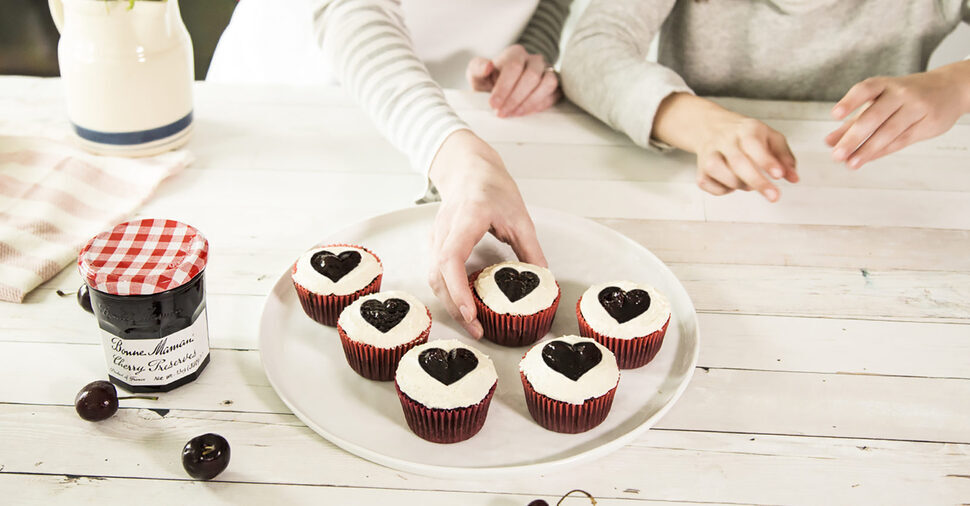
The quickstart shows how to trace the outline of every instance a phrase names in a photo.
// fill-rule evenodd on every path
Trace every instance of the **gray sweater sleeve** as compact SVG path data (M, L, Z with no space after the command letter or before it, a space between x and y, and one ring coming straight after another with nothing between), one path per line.
M566 97L613 128L625 133L637 144L644 147L667 147L651 138L653 122L658 107L664 98L675 92L692 92L682 78L672 70L647 59L651 42L677 0L593 0L580 20L565 49L561 65L562 86Z
M529 53L542 54L549 64L555 64L559 56L559 44L563 27L568 16L572 0L540 0L535 12L520 37L518 41Z

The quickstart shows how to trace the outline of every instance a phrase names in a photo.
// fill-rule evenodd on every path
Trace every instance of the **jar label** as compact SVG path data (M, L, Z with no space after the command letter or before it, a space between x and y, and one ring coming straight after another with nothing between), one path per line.
M205 309L192 325L159 339L125 339L102 330L103 346L110 375L132 386L161 386L170 384L198 370L209 353L209 345L207 331L207 314Z

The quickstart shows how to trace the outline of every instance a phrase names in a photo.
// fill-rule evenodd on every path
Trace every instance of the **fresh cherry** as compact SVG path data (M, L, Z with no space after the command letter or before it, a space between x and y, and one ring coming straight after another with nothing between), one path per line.
M194 478L202 480L210 480L226 469L230 460L230 446L226 439L219 435L211 433L207 433L191 439L184 447L182 453L182 464L188 474Z
M75 400L75 408L80 417L89 421L102 421L112 416L117 412L119 405L119 399L141 399L158 400L156 396L136 396L118 397L116 387L110 382L103 380L98 380L85 385L77 394Z
M547 501L546 501L542 499L537 499L532 501L527 505L530 506L549 506Z
M112 416L118 409L118 398L117 391L114 385L107 381L99 380L90 383L84 386L78 393L75 399L75 408L80 417L89 421L99 421L104 420Z
M77 290L77 300L79 305L86 311L93 314L93 310L88 287L85 283Z

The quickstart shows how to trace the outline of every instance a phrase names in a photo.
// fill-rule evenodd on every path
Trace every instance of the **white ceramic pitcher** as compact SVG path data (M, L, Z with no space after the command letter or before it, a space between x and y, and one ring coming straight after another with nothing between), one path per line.
M181 18L177 0L135 1L132 7L127 0L49 0L50 9L61 36L58 48L60 71L66 96L69 119L82 146L96 153L129 156L146 156L177 148L187 142L192 129L192 84L194 76L191 40Z

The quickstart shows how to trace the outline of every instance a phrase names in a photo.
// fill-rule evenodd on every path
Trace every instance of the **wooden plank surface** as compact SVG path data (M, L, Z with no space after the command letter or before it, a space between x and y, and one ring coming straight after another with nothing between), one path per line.
M16 422L0 424L3 438L22 442L6 452L4 473L34 473L185 480L178 453L186 440L199 432L212 431L225 435L234 449L230 467L218 480L244 482L331 485L337 478L343 487L479 492L500 490L508 494L552 496L581 487L600 497L699 502L781 504L817 504L819 497L833 503L923 504L960 502L970 493L970 480L961 478L970 462L968 445L660 430L653 430L608 458L544 475L475 480L451 480L413 475L373 465L333 447L289 415L184 411L173 410L162 416L149 410L125 409L108 423L92 424L78 420L71 407L0 405L0 420ZM73 443L79 440L96 441L95 450Z
M970 379L948 378L756 370L704 367L695 374L690 387L657 427L678 429L768 434L781 434L970 443L970 404L952 400L970 398ZM0 343L0 368L22 381L0 384L0 398L5 402L24 404L70 405L78 388L104 375L96 372L103 366L103 352L98 344L70 345L58 343ZM179 409L265 413L290 413L275 394L264 375L256 350L213 350L211 363L204 374L191 384L164 395L157 401L129 401L132 406ZM374 384L373 389L387 391L389 399L394 397L391 384ZM513 398L524 412L524 398ZM49 370L58 370L58 376L51 378Z
M203 229L212 243L208 299L214 362L201 379L154 402L127 401L117 417L102 424L87 424L74 415L71 401L79 386L105 373L94 320L53 290L77 288L78 276L70 267L30 295L24 305L0 304L0 491L20 504L69 504L122 501L134 495L201 500L206 503L461 504L514 505L539 497L549 500L574 487L586 488L609 504L678 502L781 504L856 503L970 503L970 410L970 314L970 118L964 117L952 131L853 172L832 161L821 138L838 124L829 119L830 104L717 99L728 107L761 119L784 133L798 156L802 183L782 185L783 201L771 205L752 193L713 198L695 187L692 155L646 152L568 103L536 116L504 121L488 111L484 95L448 92L449 100L478 133L500 151L529 203L594 218L645 245L671 266L697 305L703 337L699 367L687 392L655 429L610 456L553 474L504 480L446 480L397 472L356 458L322 440L293 417L267 384L256 350L256 331L264 295L301 250L352 221L410 205L426 183L340 90L297 87L229 87L200 83L196 89L197 128L189 147L197 159L191 168L166 182L138 215L179 218ZM60 81L2 77L0 87L0 133L65 136ZM233 466L215 483L190 482L178 464L178 450L188 437L211 429L233 440Z

